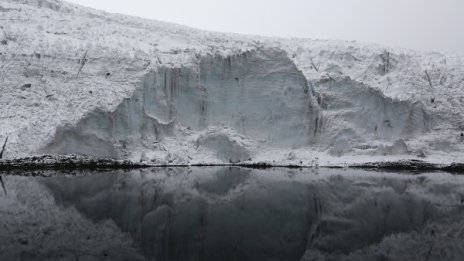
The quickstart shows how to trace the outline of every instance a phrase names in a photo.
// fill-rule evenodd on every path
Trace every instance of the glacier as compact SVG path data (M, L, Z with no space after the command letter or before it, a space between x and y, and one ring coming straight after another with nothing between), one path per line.
M191 139L196 147L204 147L214 152L221 160L235 162L248 160L255 141L278 146L291 147L309 145L317 133L317 119L321 114L315 98L305 78L283 51L272 49L263 49L225 58L209 56L201 59L196 67L168 68L159 68L155 71L149 71L144 77L141 86L136 89L132 97L126 99L118 105L115 111L108 113L100 110L94 111L87 115L74 126L67 126L58 130L52 142L44 151L62 154L76 153L89 154L99 157L132 158L131 152L146 151L145 158L156 149L153 144L161 141L167 136L177 135L175 130L185 130L184 134L177 131L178 136L190 137L189 132L193 134L202 133L197 137Z
M7 159L42 154L78 154L104 158L126 159L151 164L191 165L195 164L266 163L274 165L319 165L336 166L349 162L360 163L403 159L422 160L433 163L461 162L464 154L464 98L461 94L464 86L464 55L417 51L336 40L291 39L236 35L198 30L179 25L108 13L56 0L0 0L2 19L0 30L0 140L9 139L4 155Z

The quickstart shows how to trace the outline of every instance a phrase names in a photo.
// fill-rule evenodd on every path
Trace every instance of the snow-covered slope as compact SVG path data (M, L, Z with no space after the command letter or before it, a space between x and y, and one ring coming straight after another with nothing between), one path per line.
M236 162L241 161L310 164L318 158L329 164L357 161L423 157L432 162L459 161L464 152L463 121L464 56L417 52L349 42L300 39L279 39L208 32L177 25L98 11L55 0L0 0L0 142L8 136L9 140L5 154L8 158L43 153L74 153L161 163L183 164Z

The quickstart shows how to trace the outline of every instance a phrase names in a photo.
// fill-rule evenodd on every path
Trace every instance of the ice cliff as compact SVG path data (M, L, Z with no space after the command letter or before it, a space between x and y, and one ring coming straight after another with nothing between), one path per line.
M141 84L134 92L133 96L122 101L114 111L108 113L100 110L93 111L84 117L75 125L59 128L52 142L45 150L62 154L73 153L90 154L100 157L130 157L132 153L142 150L148 154L157 150L156 144L163 141L164 137L175 136L192 137L193 145L197 147L204 147L214 152L221 160L237 162L249 159L255 140L267 144L288 147L302 147L309 144L317 134L317 120L320 110L305 77L283 51L271 49L261 49L227 57L206 56L198 61L197 65L191 67L171 68L161 67L146 73ZM241 136L242 143L236 140ZM200 132L199 137L193 137Z
M278 39L207 32L178 25L107 13L59 1L45 0L0 0L0 12L3 17L0 24L0 141L9 136L9 142L5 154L8 158L35 154L86 154L98 157L122 158L146 162L180 164L246 162L271 162L275 164L314 164L317 159L323 164L342 164L347 161L360 162L402 158L419 158L434 162L460 161L464 151L464 133L463 111L464 59L462 55L418 52L350 42L300 39Z

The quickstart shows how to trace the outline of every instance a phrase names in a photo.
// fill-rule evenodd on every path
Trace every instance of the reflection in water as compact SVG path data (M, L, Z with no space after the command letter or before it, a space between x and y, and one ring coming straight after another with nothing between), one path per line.
M322 170L317 175L308 170L254 170L238 168L182 168L121 171L72 177L60 175L46 178L29 178L6 176L9 194L0 199L0 226L4 227L0 237L0 255L11 260L274 260L461 260L464 256L464 224L462 220L464 196L464 177L441 173L413 175L347 170Z
M0 181L3 191L6 197L7 193L3 179L2 175L1 177L0 175Z

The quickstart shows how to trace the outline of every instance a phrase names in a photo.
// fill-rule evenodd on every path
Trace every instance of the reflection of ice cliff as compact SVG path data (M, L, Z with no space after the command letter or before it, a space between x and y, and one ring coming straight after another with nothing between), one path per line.
M363 172L362 176L346 171L325 171L317 176L304 172L287 170L265 171L229 168L223 169L181 169L164 172L135 171L127 175L99 175L76 179L44 180L57 200L67 206L74 206L88 217L95 221L111 219L124 231L129 232L134 239L141 244L146 256L160 260L299 260L302 256L304 260L379 260L383 259L402 260L435 260L441 258L456 260L463 256L461 235L464 227L461 220L463 187L461 179L442 174L411 176L387 175Z

